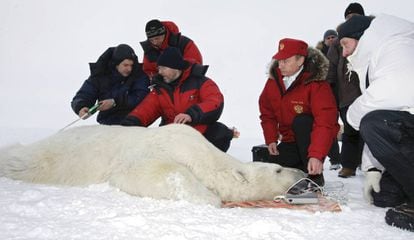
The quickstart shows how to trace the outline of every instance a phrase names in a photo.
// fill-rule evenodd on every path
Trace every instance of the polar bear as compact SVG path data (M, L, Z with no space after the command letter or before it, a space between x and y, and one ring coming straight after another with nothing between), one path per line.
M0 153L0 175L14 179L37 183L77 186L106 182L132 195L162 199L184 200L197 204L210 204L219 207L223 201L239 201L268 200L283 193L291 185L304 176L303 172L294 169L284 168L276 164L255 162L244 163L221 151L208 142L200 133L187 125L177 124L171 124L163 127L153 128L113 126L98 125L77 127L51 136L45 139L26 146L18 145L3 149Z

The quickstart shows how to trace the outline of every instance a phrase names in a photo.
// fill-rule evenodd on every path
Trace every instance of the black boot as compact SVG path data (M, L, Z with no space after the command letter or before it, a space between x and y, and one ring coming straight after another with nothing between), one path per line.
M414 204L405 203L394 208L389 209L386 213L385 220L387 224L406 230L413 232L414 232Z

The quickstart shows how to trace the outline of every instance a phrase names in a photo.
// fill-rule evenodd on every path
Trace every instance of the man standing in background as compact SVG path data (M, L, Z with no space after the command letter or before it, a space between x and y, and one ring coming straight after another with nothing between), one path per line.
M181 35L177 26L174 22L168 21L164 21L162 22L156 19L153 19L147 23L145 29L146 35L148 39L140 43L144 51L143 65L143 69L146 74L151 78L158 73L157 66L157 59L166 48L170 47L174 47L178 49L185 60L191 63L202 64L202 56L198 48L194 42L189 38L185 36Z

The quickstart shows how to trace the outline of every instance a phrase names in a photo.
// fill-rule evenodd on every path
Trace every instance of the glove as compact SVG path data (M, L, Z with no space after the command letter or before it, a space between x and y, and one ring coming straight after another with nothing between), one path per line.
M380 192L380 182L382 175L383 174L379 171L370 171L366 172L366 175L364 187L364 196L366 200L370 203L373 203L373 199L372 194L371 195L372 190L378 193Z

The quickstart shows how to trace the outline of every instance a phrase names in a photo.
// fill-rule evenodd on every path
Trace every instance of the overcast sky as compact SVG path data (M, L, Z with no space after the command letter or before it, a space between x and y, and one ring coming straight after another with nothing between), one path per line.
M100 0L34 0L1 0L0 5L0 91L2 97L0 103L0 126L24 128L46 128L59 129L77 118L70 108L70 102L75 93L89 74L88 63L96 60L107 47L125 43L132 46L142 62L142 50L138 42L145 40L144 28L147 21L154 18L173 21L177 23L182 33L195 41L203 55L205 64L210 65L207 75L217 82L225 96L225 109L221 120L230 126L237 126L244 134L251 135L261 131L258 116L258 97L265 83L268 64L277 47L277 43L281 38L290 37L303 39L313 46L321 39L325 30L335 27L344 20L343 14L346 7L352 1L274 1L270 0L240 1L235 0L221 1L169 1L157 0L145 1L123 0L118 1ZM364 7L367 14L389 13L414 21L414 2L409 0L382 1L359 1ZM95 119L88 119L81 124L95 124Z

